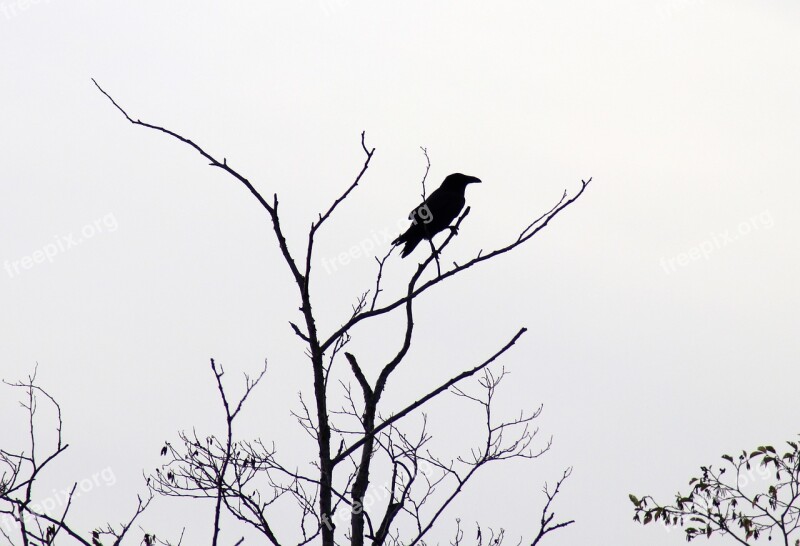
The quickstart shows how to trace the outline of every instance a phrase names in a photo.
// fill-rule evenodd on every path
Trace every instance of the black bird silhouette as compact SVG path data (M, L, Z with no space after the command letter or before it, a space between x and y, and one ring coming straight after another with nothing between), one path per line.
M395 246L405 244L401 253L403 258L409 255L423 239L431 239L436 234L448 227L456 218L466 204L464 195L467 184L482 182L478 178L458 173L447 176L439 188L430 194L424 202L417 207L409 214L409 219L413 222L407 231L398 237L391 243Z

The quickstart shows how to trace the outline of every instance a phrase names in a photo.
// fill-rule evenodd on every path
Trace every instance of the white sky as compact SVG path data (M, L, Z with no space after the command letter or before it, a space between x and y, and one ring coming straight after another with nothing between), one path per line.
M539 461L489 469L448 516L506 528L511 544L532 528L525 520L541 508L540 486L570 464L576 468L556 506L558 516L578 520L546 544L666 545L683 543L682 533L632 524L629 492L669 499L699 468L722 453L792 438L798 431L798 350L800 151L800 4L786 0L754 1L458 2L307 0L298 2L0 1L0 242L0 377L17 380L39 365L39 379L62 403L70 448L42 493L112 467L116 484L87 493L80 504L89 525L124 516L142 486L141 472L159 463L158 449L180 429L218 430L221 423L207 358L223 363L232 381L269 359L270 371L241 432L277 440L285 453L305 461L307 448L288 414L309 378L308 366L286 321L298 319L296 296L262 210L245 189L177 142L127 123L90 84L93 76L135 117L170 127L199 143L253 180L265 196L277 191L290 244L297 250L309 223L351 180L361 166L360 131L377 151L367 177L320 238L314 291L322 329L328 332L344 318L358 294L371 286L376 263L363 257L327 273L323 261L396 225L418 201L424 145L432 156L431 184L454 171L477 175L485 182L466 193L473 210L447 256L455 261L506 241L585 177L595 177L585 196L525 247L432 292L421 301L415 349L391 385L385 412L494 352L522 325L531 329L503 362L513 375L505 387L509 411L544 403L540 434L554 437L554 449ZM205 507L160 501L148 519L165 535L186 524L194 543L203 543ZM399 335L390 319L353 341L372 377ZM0 438L4 446L24 439L13 390L0 393ZM430 411L435 431L468 430L450 399ZM26 269L20 260L72 235L84 241ZM392 261L389 281L397 288L414 265ZM450 540L449 524L433 539Z

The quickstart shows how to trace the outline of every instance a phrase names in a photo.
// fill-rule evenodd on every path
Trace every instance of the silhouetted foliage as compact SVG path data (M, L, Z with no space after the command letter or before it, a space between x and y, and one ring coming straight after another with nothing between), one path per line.
M647 525L652 522L660 522L667 526L683 526L688 542L700 536L709 537L715 535L726 536L744 545L766 536L770 541L777 538L781 544L800 546L800 538L790 541L799 534L800 520L800 450L796 441L787 441L788 450L781 454L772 446L760 446L752 452L742 451L738 456L722 455L723 465L716 467L712 465L700 467L700 475L689 480L690 490L687 494L677 493L673 504L663 506L648 495L640 498L631 494L630 499L635 507L634 521ZM756 483L753 472L758 470L760 480Z

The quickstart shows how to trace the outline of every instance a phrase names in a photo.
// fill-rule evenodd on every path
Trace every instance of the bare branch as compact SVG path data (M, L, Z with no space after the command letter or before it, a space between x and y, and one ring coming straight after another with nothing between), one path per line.
M549 491L547 483L542 490L545 493L547 500L542 512L540 520L540 529L537 535L531 543L531 546L536 546L546 534L574 523L574 519L558 523L551 523L555 514L550 509L550 507L557 494L558 494L563 483L572 473L572 467L568 467L563 473L561 477L556 483L552 491Z
M97 88L123 115L130 123L157 131L168 135L188 145L194 149L210 162L211 166L222 169L244 185L257 200L262 207L268 212L272 220L274 230L282 253L297 283L302 286L305 282L290 252L280 224L278 213L278 198L276 193L273 197L273 201L270 205L249 180L228 165L225 157L221 162L193 141L175 132L160 126L144 122L138 119L133 119L93 78L92 81Z

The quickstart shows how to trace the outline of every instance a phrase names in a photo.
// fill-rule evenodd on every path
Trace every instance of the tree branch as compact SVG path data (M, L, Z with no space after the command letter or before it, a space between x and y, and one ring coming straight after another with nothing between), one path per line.
M465 371L449 380L429 393L374 427L373 435L396 422L402 418L452 386L465 379L472 376L493 362L513 346L516 342L527 330L526 328L521 328L506 345L489 358L480 364L469 370ZM354 443L343 451L333 459L333 464L337 465L362 446L367 439L364 437Z

